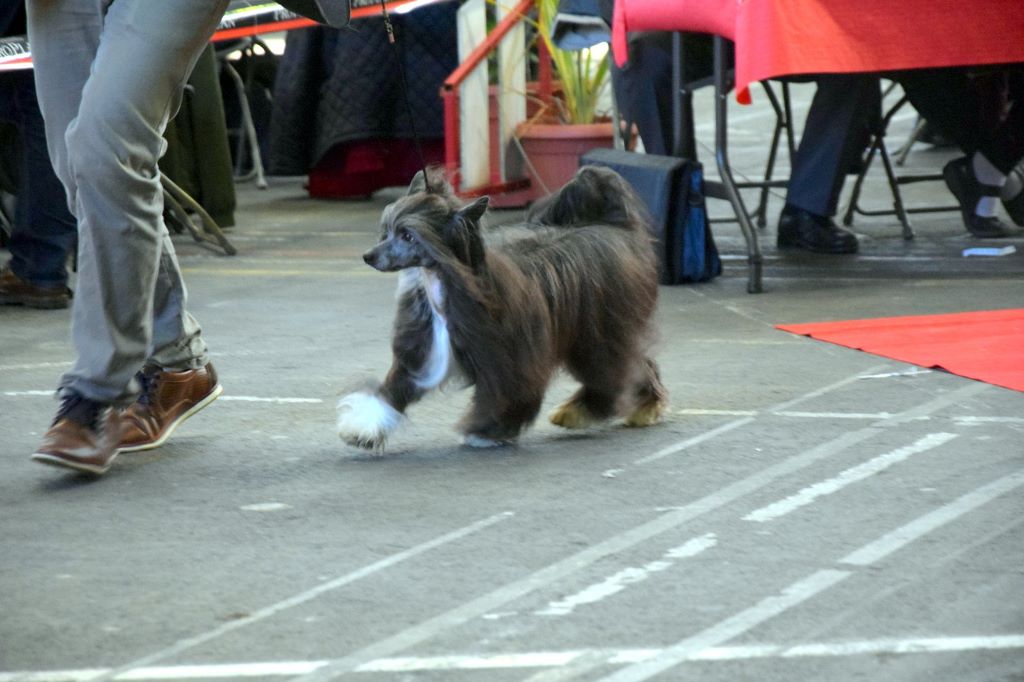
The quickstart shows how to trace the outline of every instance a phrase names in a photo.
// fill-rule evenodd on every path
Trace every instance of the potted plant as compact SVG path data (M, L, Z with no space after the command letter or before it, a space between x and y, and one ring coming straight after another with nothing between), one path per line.
M553 86L546 92L541 88L542 105L537 113L517 126L516 135L526 156L526 167L532 180L544 190L553 191L569 180L578 168L580 156L596 147L612 147L613 131L611 120L599 108L610 87L610 63L607 49L566 50L557 46L552 38L552 27L558 7L558 0L535 0L536 14L537 51L540 61L539 70L543 75L545 67L543 60L550 58Z

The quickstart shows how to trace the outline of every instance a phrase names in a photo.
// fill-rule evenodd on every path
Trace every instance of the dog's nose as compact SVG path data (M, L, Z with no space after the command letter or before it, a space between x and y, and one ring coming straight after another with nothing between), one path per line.
M376 254L372 250L364 253L363 258L364 262L369 265L373 266L376 259Z

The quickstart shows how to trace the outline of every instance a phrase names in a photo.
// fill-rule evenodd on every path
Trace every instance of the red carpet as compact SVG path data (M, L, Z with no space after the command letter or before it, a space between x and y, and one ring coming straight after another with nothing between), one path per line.
M778 329L928 368L941 368L953 374L1024 392L1024 308L962 313L798 324L776 325Z

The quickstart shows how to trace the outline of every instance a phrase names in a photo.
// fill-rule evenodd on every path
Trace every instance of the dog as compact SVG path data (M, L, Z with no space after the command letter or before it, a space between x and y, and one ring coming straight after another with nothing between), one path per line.
M441 173L433 169L417 172L406 195L384 208L380 242L363 255L365 263L382 272L399 272L397 313L392 338L393 363L380 386L347 395L338 404L337 432L348 444L381 452L410 405L457 375L473 388L472 404L459 425L466 444L477 448L512 444L539 413L547 387L558 369L565 368L582 386L550 415L550 422L572 430L620 415L629 427L656 424L667 406L667 394L654 361L647 354L654 337L652 319L657 303L658 274L645 205L621 176L611 169L585 165L560 191L534 204L522 226L499 229L485 241L480 224L489 202L486 196L462 206Z

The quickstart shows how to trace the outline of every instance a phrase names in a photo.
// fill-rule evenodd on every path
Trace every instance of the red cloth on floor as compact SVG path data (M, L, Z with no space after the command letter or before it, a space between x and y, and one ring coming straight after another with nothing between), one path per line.
M1024 309L999 310L935 315L884 318L829 322L775 325L778 329L928 368L940 368L957 375L1024 392Z

